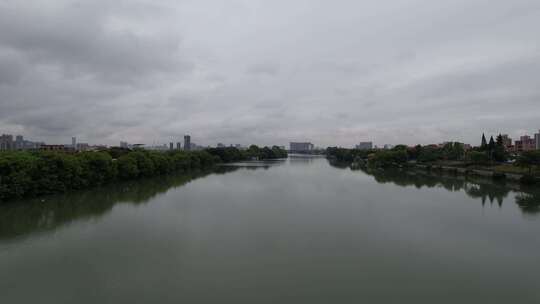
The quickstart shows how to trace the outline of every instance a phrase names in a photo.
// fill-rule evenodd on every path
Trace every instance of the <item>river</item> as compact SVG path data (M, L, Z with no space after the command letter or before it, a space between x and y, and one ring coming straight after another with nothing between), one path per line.
M65 195L43 197L0 205L0 303L296 303L540 303L540 195L537 190L462 177L429 175L421 172L391 171L363 172L332 165L325 158L292 156L288 160L231 164L212 171L170 176L109 186Z

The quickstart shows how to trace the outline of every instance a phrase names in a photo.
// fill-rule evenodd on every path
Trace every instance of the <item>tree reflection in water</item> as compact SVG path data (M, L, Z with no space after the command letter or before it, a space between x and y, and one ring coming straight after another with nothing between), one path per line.
M519 193L516 197L516 203L520 208L523 212L530 214L536 214L540 213L540 194L537 193L536 195L529 193Z
M441 172L431 172L415 170L381 170L361 169L361 171L373 177L379 184L392 183L399 186L404 187L412 186L418 189L425 187L430 188L439 187L453 192L458 191L462 191L472 198L480 200L483 207L488 201L491 205L495 202L501 207L504 201L511 192L515 193L515 202L522 212L528 214L536 214L540 213L540 189L537 187L520 185L515 183L509 183L502 181L494 181L487 178L449 174L445 174ZM343 169L345 165L329 162L334 167Z
M83 191L78 191L61 195L48 196L20 201L10 202L0 206L0 241L24 236L31 233L51 231L61 226L77 220L98 218L110 212L116 204L124 203L133 204L144 204L154 197L171 189L185 185L195 179L214 174L225 174L239 169L241 167L223 166L210 171L202 171L183 174L166 175L158 177L115 184Z

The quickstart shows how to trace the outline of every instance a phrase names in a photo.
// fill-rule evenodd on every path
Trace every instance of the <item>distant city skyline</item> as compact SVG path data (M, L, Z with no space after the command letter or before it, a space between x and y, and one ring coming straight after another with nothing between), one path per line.
M20 134L15 135L7 133L0 132L0 150L37 149L40 145L65 146L80 151L88 150L92 146L115 146L123 148L144 147L151 149L166 150L193 150L191 149L199 150L208 147L229 147L244 148L256 143L241 144L235 143L226 144L219 142L212 144L202 145L191 142L191 135L183 135L183 145L179 140L162 143L154 141L152 144L138 143L131 143L127 141L121 141L115 144L93 143L93 144L77 142L77 137L72 135L70 144L62 143L53 143L42 141L30 141ZM505 133L487 134L489 138L497 138L500 134L504 146L510 151L522 151L540 149L540 129L537 133L525 133L514 138ZM363 141L352 146L348 146L336 145L336 146L353 148L365 150L374 149L390 149L396 145L387 143L368 141ZM289 144L289 151L309 151L315 149L321 149L332 146L317 145L307 141L302 142L292 141ZM404 144L412 147L418 144L423 145L443 145L449 142L457 142L462 143L469 147L480 146L481 141L468 143L457 140L439 139L437 142L409 144L405 143L396 143L399 144ZM283 147L286 146L278 143L266 144L266 146L278 146ZM484 132L482 136L486 135Z
M476 144L478 134L509 134L513 139L527 133L532 137L540 120L540 34L540 4L539 0L375 1L236 1L106 1L38 0L36 1L0 1L0 131L54 143L68 144L72 135L85 142L116 145L121 141L143 143L180 141L184 133L191 133L199 145L214 145L219 142L266 145L286 145L291 141L310 141L319 146L353 146L362 141L372 141L376 144L426 144L444 140Z
M456 136L451 136L447 138L438 138L431 142L426 139L420 138L416 141L407 142L399 141L392 142L380 140L370 137L356 137L348 141L348 144L324 144L316 140L309 138L304 139L307 142L312 141L316 147L321 147L337 146L350 147L354 147L368 139L366 142L371 142L374 146L393 145L403 144L413 146L417 144L425 145L438 143L447 141L456 142L463 142L474 146L478 144L478 134L487 134L495 136L499 134L505 134L514 141L518 139L522 136L528 135L533 139L539 134L536 126L520 133L513 133L503 130L494 132L484 131L477 131L471 136L472 140L468 141L461 139ZM122 146L118 143L123 142L134 144L142 144L147 146L160 145L169 145L170 141L176 143L184 141L184 135L170 137L165 137L160 140L153 139L131 140L126 137L122 137L117 141L104 139L104 140L97 139L93 141L86 140L85 143L100 144L112 146ZM225 146L236 145L248 146L252 144L263 146L269 146L273 145L288 146L292 139L286 139L281 142L272 142L269 140L261 140L254 142L241 142L233 140L229 141L223 140L205 140L198 138L197 144L204 146L216 146L221 143ZM25 139L29 138L32 140L54 144L72 145L74 138L76 142L79 138L87 139L83 137L69 135L65 136L56 136L42 137L30 136L24 133L23 134L0 129L0 134L10 134L14 136L23 135ZM540 126L540 122L536 125Z

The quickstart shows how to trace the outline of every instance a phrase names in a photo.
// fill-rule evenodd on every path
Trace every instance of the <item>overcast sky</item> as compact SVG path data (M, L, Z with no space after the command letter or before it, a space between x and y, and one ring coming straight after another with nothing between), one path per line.
M422 144L454 140L478 144L482 131L488 134L503 132L515 137L523 133L533 134L540 128L540 1L536 0L350 0L221 0L134 0L130 1L92 0L0 0L0 133L24 134L26 138L56 143L68 143L73 135L83 142L117 144L121 140L137 143L178 141L187 132L197 144L214 145L218 142L286 145L290 141L311 141L318 146L338 145L347 146L370 140L378 144Z

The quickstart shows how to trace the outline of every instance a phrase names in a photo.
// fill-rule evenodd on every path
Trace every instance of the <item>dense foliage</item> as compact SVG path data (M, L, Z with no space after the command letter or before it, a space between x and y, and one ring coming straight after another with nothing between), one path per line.
M488 165L490 161L489 156L484 152L476 151L472 151L467 154L467 159L471 164L478 165Z
M375 153L370 156L368 164L372 166L378 167L397 166L401 165L406 163L408 159L408 155L406 150L402 150L396 149L398 150L387 150L389 151L384 150L377 153Z
M333 158L340 162L352 162L358 159L367 159L369 155L374 153L377 151L375 150L350 149L335 147L328 147L326 151L327 157Z
M411 148L404 145L398 145L389 150L370 150L348 149L332 147L327 149L327 155L339 161L349 162L358 160L359 159L369 160L373 163L384 166L393 163L401 163L410 160L416 160L420 162L433 162L441 160L460 160L464 159L465 152L463 144L457 143L448 143L441 147L435 146L422 146L418 145Z
M286 151L277 147L272 148L252 146L247 151L241 151L235 148L211 149L204 151L169 151L165 152L114 148L99 152L86 152L73 154L57 152L6 152L0 153L0 201L13 198L65 192L69 190L87 188L106 184L110 182L162 175L172 172L183 171L208 167L218 162L227 162L250 159L270 159L287 157Z
M0 200L18 197L65 192L72 189L81 189L101 185L118 180L126 180L163 174L175 171L196 169L210 166L220 160L204 151L185 152L181 151L161 152L139 150L137 151L127 151L120 156L108 151L71 154L55 152L12 152L0 153ZM119 157L114 159L112 155Z
M532 174L533 170L533 168L539 169L540 167L540 150L536 150L532 151L528 151L524 152L518 157L515 164L521 167L525 167L529 169L529 174Z
M489 142L479 147L466 150L462 143L454 142L449 142L442 145L435 145L408 147L403 145L399 145L389 150L369 150L349 149L333 147L329 147L326 152L327 156L340 162L346 162L365 163L372 166L383 167L395 165L400 165L409 161L415 161L421 163L451 162L466 165L490 165L507 161L508 155L503 145L502 136L498 136L496 141L491 138ZM535 166L534 157L534 152L529 153L525 152L519 162L522 166L531 168Z
M274 159L287 158L287 151L277 146L273 146L272 148L266 147L261 148L255 145L251 145L247 150L241 150L234 147L212 148L206 149L207 152L214 156L219 157L220 161L227 162L249 160L257 160Z

